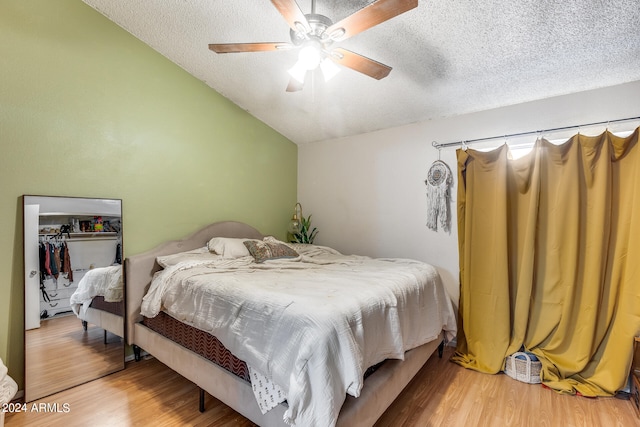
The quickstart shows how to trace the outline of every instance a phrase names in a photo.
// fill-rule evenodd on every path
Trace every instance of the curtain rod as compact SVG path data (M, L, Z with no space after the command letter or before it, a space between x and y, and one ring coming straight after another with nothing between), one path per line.
M532 131L502 135L497 136L473 139L447 143L438 143L435 141L432 142L432 146L438 149L472 144L474 143L488 141L497 139L508 138L530 135L534 135L565 130L591 126L609 124L627 121L640 120L640 116L636 117L632 117L620 119L577 125Z

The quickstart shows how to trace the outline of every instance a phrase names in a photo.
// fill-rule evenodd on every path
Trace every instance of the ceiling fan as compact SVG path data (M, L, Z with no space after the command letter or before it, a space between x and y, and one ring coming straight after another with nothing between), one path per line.
M340 69L334 64L339 64L379 80L387 76L392 68L386 65L343 48L330 46L335 42L344 40L416 7L419 0L376 0L335 24L326 16L315 13L315 0L311 4L311 13L304 14L295 0L270 0L290 26L290 35L291 43L283 42L241 43L209 44L209 49L217 53L227 53L272 51L299 48L299 60L289 71L291 78L286 91L291 92L302 90L306 74L320 67L326 80L334 76Z

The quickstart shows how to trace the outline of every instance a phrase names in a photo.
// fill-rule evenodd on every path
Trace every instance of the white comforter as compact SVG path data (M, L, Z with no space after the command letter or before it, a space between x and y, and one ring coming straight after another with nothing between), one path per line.
M252 257L181 263L157 273L142 304L142 315L153 318L162 309L177 319L213 334L235 355L282 387L287 396L288 408L285 414L285 422L299 426L334 426L347 392L357 398L363 385L363 374L366 368L388 358L403 359L405 351L435 339L442 330L454 333L456 326L454 312L435 268L425 263L403 259L374 259L356 256L343 256L328 248L311 247L298 258L254 264Z
M106 302L118 302L123 300L123 290L122 265L111 266L91 269L81 279L76 290L72 295L70 299L71 308L76 315L82 317L91 303L92 299L96 296L103 296Z

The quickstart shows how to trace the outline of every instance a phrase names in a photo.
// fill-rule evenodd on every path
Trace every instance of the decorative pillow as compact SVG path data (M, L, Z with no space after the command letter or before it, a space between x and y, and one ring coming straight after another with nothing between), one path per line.
M275 242L251 240L243 241L248 251L253 257L258 264L268 260L287 258L295 258L299 257L299 254L287 245L280 242Z
M211 260L219 257L220 256L210 252L206 246L201 248L184 252L157 257L156 260L161 267L166 268L175 265L179 263L184 261L199 260Z
M222 256L224 259L230 259L242 257L251 255L243 243L248 239L234 238L214 237L207 243L208 250Z

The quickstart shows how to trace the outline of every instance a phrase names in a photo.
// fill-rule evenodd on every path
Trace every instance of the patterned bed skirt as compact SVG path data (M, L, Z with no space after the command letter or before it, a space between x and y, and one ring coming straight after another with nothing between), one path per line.
M155 318L143 318L142 323L147 327L169 339L198 354L246 381L250 382L249 372L246 363L235 356L214 336L206 332L181 322L172 317L164 312L160 312Z
M206 332L179 321L162 311L155 318L143 318L142 324L169 339L198 354L246 381L250 383L250 376L248 368L245 362L235 356L214 336ZM365 379L376 371L384 362L383 361L368 368L363 375Z
M108 312L118 316L123 316L124 309L124 305L122 301L118 302L106 302L103 296L95 296L92 300L90 307L100 310Z

